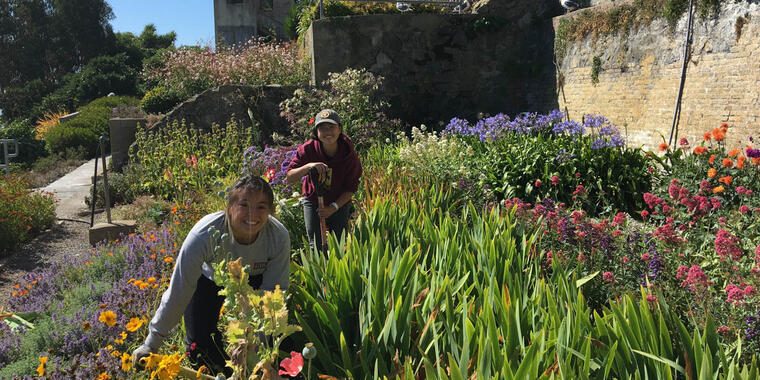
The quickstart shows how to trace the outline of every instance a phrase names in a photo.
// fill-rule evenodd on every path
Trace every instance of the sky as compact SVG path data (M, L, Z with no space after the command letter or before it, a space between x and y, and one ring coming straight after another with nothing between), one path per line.
M213 0L106 0L113 10L114 18L110 22L115 32L130 32L138 36L147 24L155 24L158 34L165 34L171 31L175 32L177 36L174 46L203 44L204 45L213 44L214 36L214 27Z

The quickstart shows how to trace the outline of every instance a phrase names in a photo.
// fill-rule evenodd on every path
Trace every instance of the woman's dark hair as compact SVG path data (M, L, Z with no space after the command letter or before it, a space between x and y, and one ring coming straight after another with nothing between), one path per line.
M250 191L262 191L268 200L270 210L273 209L273 204L274 198L273 191L268 182L259 176L252 175L248 174L238 179L232 186L229 192L229 196L227 202L228 207L237 200L237 193L239 190Z

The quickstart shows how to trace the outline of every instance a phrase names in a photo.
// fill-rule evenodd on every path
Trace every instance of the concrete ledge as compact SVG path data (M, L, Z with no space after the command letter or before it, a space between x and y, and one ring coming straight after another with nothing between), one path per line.
M126 235L136 231L136 220L120 220L109 223L98 223L92 226L89 230L89 238L90 244L94 246L99 242L106 240L107 241L112 241L118 238L122 235Z

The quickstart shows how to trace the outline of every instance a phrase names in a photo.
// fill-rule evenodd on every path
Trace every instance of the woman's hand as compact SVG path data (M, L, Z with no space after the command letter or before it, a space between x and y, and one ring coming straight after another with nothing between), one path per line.
M328 218L336 212L338 211L336 208L331 205L326 205L325 207L319 208L318 207L317 212L320 218Z
M328 167L325 163L321 162L313 162L309 164L308 164L310 168L316 168L319 174L320 178L320 181L324 179L326 175Z

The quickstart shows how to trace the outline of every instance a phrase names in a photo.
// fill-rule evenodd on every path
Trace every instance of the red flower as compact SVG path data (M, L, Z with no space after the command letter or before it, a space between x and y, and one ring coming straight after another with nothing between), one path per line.
M274 169L270 169L266 171L265 176L268 181L270 181L274 178L276 173Z
M661 151L664 151L668 149L669 148L668 144L663 142L663 143L660 144L658 148L660 152Z
M308 124L310 125L314 123L315 119L313 117L309 119Z
M281 361L280 366L282 369L279 370L279 375L287 375L293 377L298 375L301 371L303 367L304 362L303 357L300 353L293 351L291 353L291 358L286 358Z

